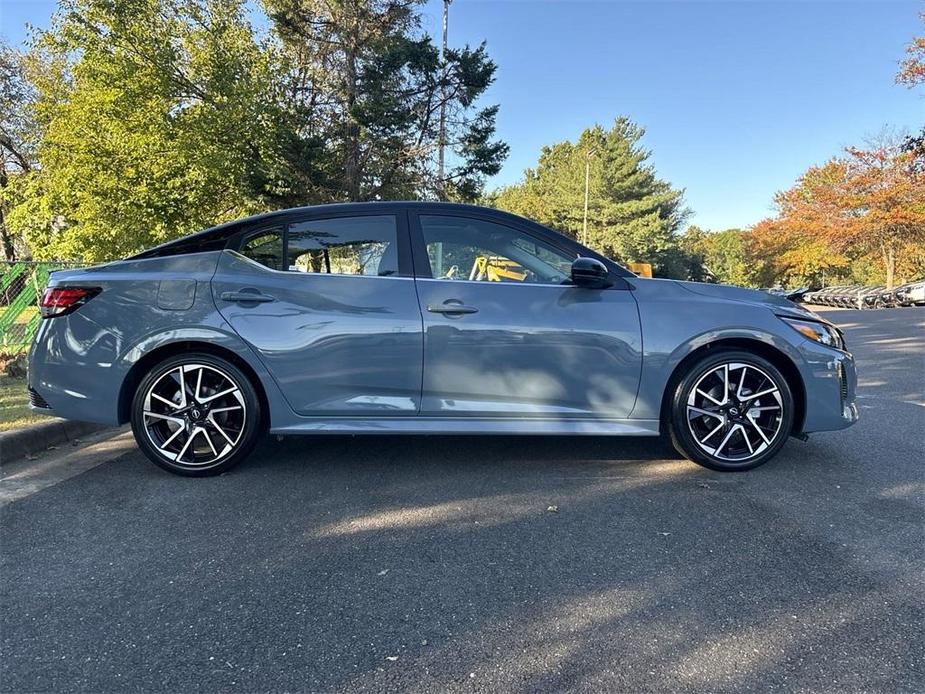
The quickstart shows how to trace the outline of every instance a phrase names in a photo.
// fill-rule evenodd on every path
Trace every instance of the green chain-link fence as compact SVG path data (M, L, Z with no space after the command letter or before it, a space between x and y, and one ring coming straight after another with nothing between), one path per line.
M9 262L0 262L0 354L14 355L27 350L41 318L38 308L39 301L52 271L75 266L67 263Z

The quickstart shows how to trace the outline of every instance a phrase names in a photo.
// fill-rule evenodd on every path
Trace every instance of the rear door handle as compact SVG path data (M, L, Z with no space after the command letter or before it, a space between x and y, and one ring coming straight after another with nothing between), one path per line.
M243 290L241 291L229 291L221 293L220 298L225 301L244 303L265 303L275 301L274 297L253 290L249 291Z
M454 315L473 314L478 312L477 308L459 303L446 303L438 306L428 305L427 309L429 312L436 313Z

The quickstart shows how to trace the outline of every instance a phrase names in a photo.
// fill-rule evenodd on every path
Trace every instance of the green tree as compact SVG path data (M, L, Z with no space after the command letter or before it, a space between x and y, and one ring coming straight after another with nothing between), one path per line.
M38 91L35 115L44 135L36 151L39 165L31 175L25 200L10 214L10 223L25 233L36 258L62 257L96 261L117 257L262 207L275 182L263 165L279 146L272 94L267 91L274 82L265 54L259 49L246 18L243 0L63 0L50 31L39 36L34 50L43 67L31 75Z
M35 91L26 75L26 57L5 43L0 43L0 252L6 260L13 261L26 250L20 236L8 227L7 218L11 208L19 199L22 187L35 167L35 147L39 132L33 116Z
M751 281L747 248L744 232L739 229L729 229L711 234L710 252L706 255L706 264L720 282L748 287Z
M303 169L302 153L324 142L327 158L322 168L322 194L333 201L431 197L471 200L480 194L485 178L498 172L508 147L494 138L497 106L477 107L477 102L494 79L495 67L484 47L448 50L444 60L428 35L421 33L419 8L423 0L263 0L278 39L287 81L284 105L294 133L289 159L291 176L297 179ZM446 113L446 144L451 164L441 180L436 168L440 108Z
M680 240L680 246L686 258L689 278L696 281L707 281L744 286L753 286L756 279L754 272L753 260L750 256L749 232L738 229L729 229L717 232L705 231L692 224L685 232Z
M536 169L527 169L522 182L499 191L494 199L496 206L536 219L586 243L598 251L623 262L651 262L657 274L670 275L678 271L678 232L687 216L683 203L683 193L658 177L649 160L650 152L640 144L645 130L624 117L618 117L609 130L598 125L583 131L575 143L566 141L543 148ZM585 180L586 170L589 178L589 194L587 238L583 240Z
M707 256L710 249L710 232L706 231L695 225L690 225L680 238L674 264L676 268L675 274L678 278L701 282L717 282L717 278L711 271L708 266Z

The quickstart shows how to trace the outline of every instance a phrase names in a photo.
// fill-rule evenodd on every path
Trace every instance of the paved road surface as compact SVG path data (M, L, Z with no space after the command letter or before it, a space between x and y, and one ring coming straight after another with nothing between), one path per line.
M112 445L91 462L50 462L43 471L6 470L20 497L2 508L2 601L0 687L4 691L125 691L394 690L427 691L855 690L908 691L925 689L923 557L925 518L925 309L829 313L844 327L861 369L861 422L851 430L790 442L776 461L749 473L724 475L697 468L654 440L473 438L326 438L267 443L251 462L220 478L192 481L164 474L133 451L115 460Z

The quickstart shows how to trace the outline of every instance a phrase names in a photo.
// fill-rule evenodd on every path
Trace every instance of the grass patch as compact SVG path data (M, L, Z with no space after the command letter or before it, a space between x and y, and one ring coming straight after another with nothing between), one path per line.
M32 320L39 311L38 305L30 305L25 307L12 323L15 324L25 324ZM4 307L0 309L0 317L4 314L7 309L8 308Z
M15 379L0 373L0 431L7 431L35 423L49 420L44 416L31 412L28 403L27 383L25 379Z

